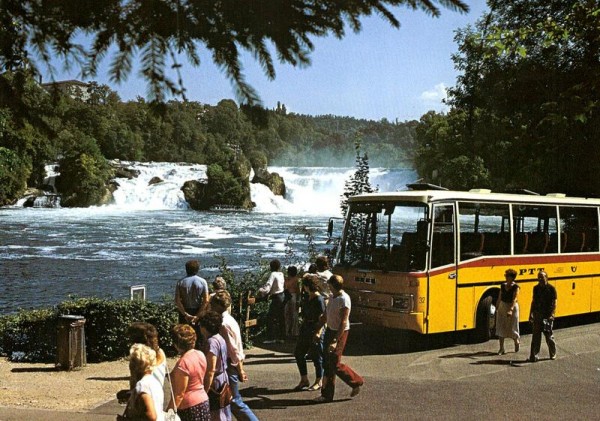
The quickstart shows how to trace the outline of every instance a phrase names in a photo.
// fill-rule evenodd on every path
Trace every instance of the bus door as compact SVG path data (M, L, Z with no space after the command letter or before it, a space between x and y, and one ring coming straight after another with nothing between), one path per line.
M432 333L454 331L456 327L456 231L455 204L435 204L433 208L430 235L428 283L427 332Z

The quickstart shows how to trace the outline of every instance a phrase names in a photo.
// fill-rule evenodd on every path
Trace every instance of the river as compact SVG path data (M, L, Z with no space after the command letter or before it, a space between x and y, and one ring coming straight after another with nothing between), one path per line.
M205 167L170 163L131 163L142 174L134 180L120 179L114 205L88 208L24 208L20 206L0 208L0 314L12 313L21 308L35 308L55 305L71 297L127 298L133 285L146 285L147 299L156 300L173 292L175 282L184 275L184 262L193 258L201 261L201 275L210 281L219 273L218 265L222 257L237 274L256 266L261 259L279 258L284 265L305 261L307 244L302 235L293 233L299 227L306 227L314 233L317 247L324 248L328 218L341 216L339 205L345 182L354 170L350 168L307 168L273 167L269 169L283 176L287 189L286 198L273 196L265 186L252 184L252 199L258 206L251 212L197 212L189 209L180 190L184 180L204 177ZM371 183L382 191L400 190L416 178L413 170L373 168L371 172ZM159 176L165 181L150 187L147 182L154 176ZM296 255L290 259L287 254L290 244Z

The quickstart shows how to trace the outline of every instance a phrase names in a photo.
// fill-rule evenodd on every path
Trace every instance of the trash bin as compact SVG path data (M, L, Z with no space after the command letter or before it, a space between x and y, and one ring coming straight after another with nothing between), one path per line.
M57 367L68 371L82 368L86 363L85 330L84 332L85 319L83 316L71 315L63 315L59 317L57 331Z

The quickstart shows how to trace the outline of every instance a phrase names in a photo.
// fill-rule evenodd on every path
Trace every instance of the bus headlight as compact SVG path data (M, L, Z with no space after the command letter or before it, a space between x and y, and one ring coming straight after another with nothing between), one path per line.
M392 299L392 305L393 309L403 312L412 312L414 307L414 298L413 294L401 294L403 295L394 296Z

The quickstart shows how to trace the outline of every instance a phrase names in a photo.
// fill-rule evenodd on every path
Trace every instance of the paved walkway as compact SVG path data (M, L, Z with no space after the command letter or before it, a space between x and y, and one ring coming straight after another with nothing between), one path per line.
M250 381L242 386L242 395L261 421L332 419L358 420L423 419L477 420L534 419L541 417L546 420L583 419L597 419L597 395L600 376L600 322L576 326L565 326L555 331L559 357L555 362L548 359L546 345L542 345L541 361L537 363L526 363L532 335L524 334L520 353L509 352L501 357L497 355L497 341L480 344L454 344L453 336L445 335L431 338L417 344L412 336L364 332L353 328L344 360L365 378L365 386L357 397L349 398L350 388L338 380L335 401L328 404L315 405L311 401L319 392L292 392L299 379L292 354L293 343L275 345L271 348L254 348L248 352L247 365ZM113 420L124 409L114 399L86 413L26 409L0 407L0 421ZM312 368L309 363L309 378L313 378Z

